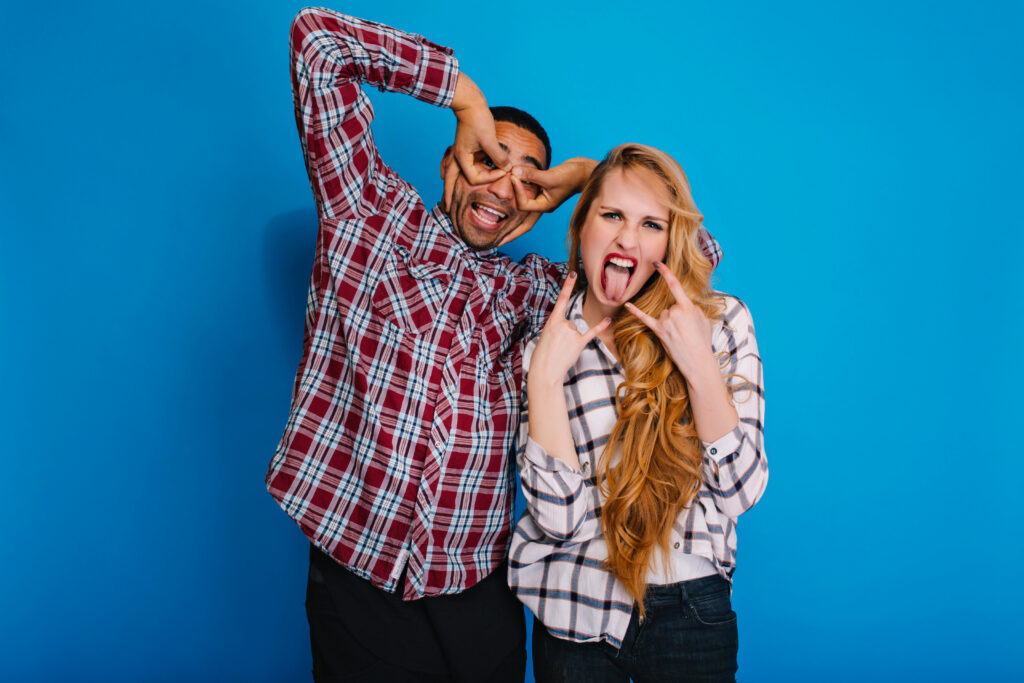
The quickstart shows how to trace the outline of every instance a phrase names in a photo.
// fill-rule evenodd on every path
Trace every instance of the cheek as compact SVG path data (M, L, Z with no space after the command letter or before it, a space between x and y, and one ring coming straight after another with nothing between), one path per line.
M668 240L667 232L663 231L652 235L645 242L645 256L649 259L665 262L667 256Z
M584 270L589 270L595 265L595 261L599 259L601 250L594 236L594 231L585 225L581 231L580 238L580 252Z

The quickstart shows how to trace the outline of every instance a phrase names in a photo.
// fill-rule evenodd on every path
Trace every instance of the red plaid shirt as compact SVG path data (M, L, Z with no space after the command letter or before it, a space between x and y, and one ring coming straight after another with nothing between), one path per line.
M300 11L291 28L292 81L297 123L320 222L308 302L303 354L297 375L289 419L267 475L267 489L316 545L359 576L388 591L396 591L402 568L407 566L404 599L461 592L486 576L506 557L514 496L511 451L518 419L523 343L541 327L557 295L565 267L532 254L518 264L493 250L473 251L462 242L440 206L427 210L417 192L380 159L370 129L374 109L359 85L366 82L384 90L402 92L438 106L450 106L459 72L453 53L420 37L320 8ZM721 253L709 235L705 248L716 263Z

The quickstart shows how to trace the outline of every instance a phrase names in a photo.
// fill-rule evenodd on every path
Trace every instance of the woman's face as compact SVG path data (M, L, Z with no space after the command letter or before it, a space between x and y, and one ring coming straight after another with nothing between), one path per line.
M663 182L657 175L647 169L625 169L617 168L608 173L597 196L589 208L580 236L583 269L588 281L588 301L593 301L604 315L610 315L637 294L654 272L653 262L665 260L668 242L670 195Z

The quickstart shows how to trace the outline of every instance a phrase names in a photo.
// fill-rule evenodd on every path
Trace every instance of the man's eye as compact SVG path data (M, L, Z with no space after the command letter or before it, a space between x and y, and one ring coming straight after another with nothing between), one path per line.
M481 163L489 169L495 169L498 167L494 163L490 158L491 157L484 155L481 160Z

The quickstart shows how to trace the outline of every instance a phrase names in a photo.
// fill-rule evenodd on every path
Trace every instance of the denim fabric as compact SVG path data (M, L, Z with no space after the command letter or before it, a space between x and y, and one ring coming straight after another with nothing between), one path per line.
M552 637L539 621L535 622L533 633L534 676L538 683L565 683L584 680L588 683L623 682L631 679L637 683L660 682L714 683L734 682L737 668L738 636L736 615L731 608L729 581L716 575L665 586L650 586L645 598L646 616L642 623L635 606L621 648L617 649L603 641L596 643L577 643Z

